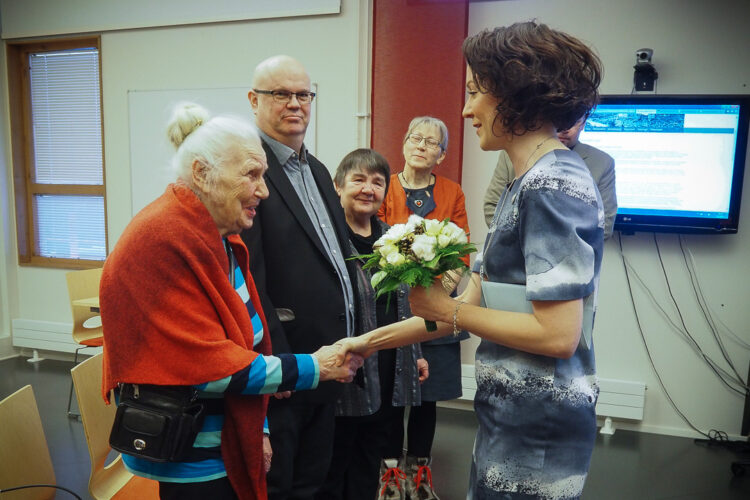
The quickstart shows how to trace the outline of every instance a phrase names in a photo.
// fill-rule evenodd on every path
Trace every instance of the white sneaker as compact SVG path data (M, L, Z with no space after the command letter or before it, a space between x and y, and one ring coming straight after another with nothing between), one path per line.
M432 481L432 474L429 465L431 461L429 457L418 457L406 456L405 460L402 466L407 475L406 484L406 491L407 495L410 500L440 500L434 491Z
M399 461L395 458L381 460L380 477L378 488L378 495L375 500L405 500L405 485L406 475L399 467Z

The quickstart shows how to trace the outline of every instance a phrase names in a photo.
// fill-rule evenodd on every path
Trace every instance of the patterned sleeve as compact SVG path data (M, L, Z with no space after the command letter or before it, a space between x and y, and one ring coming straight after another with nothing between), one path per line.
M602 230L598 223L598 203L595 188L589 176L580 175L578 166L558 162L550 168L531 171L524 180L519 206L519 237L525 261L527 294L528 300L570 300L584 297L595 291L595 276L601 254L601 248L596 252L596 245L602 246Z
M273 356L257 356L251 364L233 375L195 386L197 389L204 392L242 394L248 395L269 394L292 390L297 391L317 388L319 380L319 366L314 356L307 354L281 354Z

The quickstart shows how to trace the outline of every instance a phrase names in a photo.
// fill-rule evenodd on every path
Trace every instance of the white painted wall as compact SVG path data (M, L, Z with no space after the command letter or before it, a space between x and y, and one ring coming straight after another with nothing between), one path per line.
M360 119L355 116L361 110L358 82L360 43L360 32L367 39L368 29L361 30L359 26L362 20L369 24L369 2L357 0L342 0L340 14L242 21L211 24L103 32L101 36L104 141L109 249L113 247L131 217L130 152L128 113L128 90L145 90L249 86L254 66L268 56L284 53L297 57L307 66L313 81L318 84L318 128L326 131L318 135L317 156L331 168L335 168L340 158L360 144ZM23 266L17 265L14 215L12 209L12 173L8 131L7 96L7 78L4 48L0 59L3 63L0 84L2 120L0 126L3 172L0 189L0 239L4 257L0 279L0 284L8 283L0 291L0 338L10 334L12 319L29 319L70 324L71 318L63 270ZM5 22L10 15L33 17L40 7L40 1L24 3L30 9L27 13L17 11L21 3L2 0L0 15ZM98 0L78 0L65 14L75 18L77 10ZM58 29L53 20L40 15L36 17L41 25L48 24L50 33ZM213 15L210 3L191 1L204 7L207 18ZM249 112L247 101L237 102L237 113ZM107 19L92 22L106 26ZM330 0L325 0L317 4L331 4Z
M510 0L470 4L469 33L533 18L578 37L594 47L606 66L601 90L603 94L631 93L635 50L644 47L654 48L653 62L659 74L658 93L750 93L750 33L745 25L750 18L750 3L746 0L720 0L712 2L675 0ZM605 247L594 339L598 371L601 377L645 382L647 386L644 421L632 426L646 431L693 435L669 404L650 365L635 321L617 242L610 239ZM649 300L644 290L635 284L634 293L644 331L657 368L669 392L682 412L701 430L718 429L739 435L744 399L726 388L679 336L674 333ZM684 237L685 246L692 252L704 291L719 318L749 343L750 307L750 265L747 257L750 246L750 180L745 179L745 201L743 205L738 235ZM723 367L727 366L698 311L675 235L657 235L669 278L688 327L705 351ZM498 155L480 150L474 129L466 128L464 142L463 182L473 240L482 243L487 232L480 203ZM678 321L668 296L651 234L623 237L624 252L662 305ZM750 352L730 339L725 344L742 377L747 377ZM463 363L471 361L475 343L463 344Z
M130 153L127 90L248 86L254 64L272 54L287 53L302 60L319 86L317 155L332 169L344 155L367 139L363 122L354 115L366 108L361 90L368 87L360 82L368 33L360 28L366 2L343 0L340 14L333 15L106 32L102 34L104 127L109 239L111 249L131 217ZM532 17L584 39L595 47L606 65L602 93L629 93L635 49L653 47L661 93L750 93L750 36L742 24L750 18L750 3L745 0L688 1L682 0L522 0L471 3L469 32ZM635 323L617 246L611 240L606 247L595 336L599 374L605 378L644 381L648 386L642 430L679 434L688 433L686 426L669 407L651 369ZM7 79L3 63L0 78L0 143L3 174L0 180L0 246L4 252L0 273L0 338L9 336L11 319L71 322L63 271L17 266L7 115ZM655 312L643 290L636 288L635 294L647 338L657 366L672 396L690 419L701 429L717 428L738 435L743 399L728 392ZM694 255L703 288L722 319L748 342L750 284L746 254L750 237L750 198L745 200L739 235L718 237L686 236L685 242ZM464 140L464 181L473 238L480 243L486 231L481 212L481 200L497 155L480 151L473 130L467 130ZM667 270L690 328L709 354L720 360L715 345L697 314L675 236L658 236ZM624 237L625 254L671 313L650 235ZM750 353L729 340L727 346L741 373L746 374ZM473 357L473 344L464 343L465 362Z

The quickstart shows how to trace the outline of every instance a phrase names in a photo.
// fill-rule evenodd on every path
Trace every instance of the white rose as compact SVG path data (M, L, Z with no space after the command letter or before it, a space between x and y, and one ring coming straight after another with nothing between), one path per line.
M468 241L465 233L463 229L459 227L453 223L449 222L441 229L441 236L448 238L450 242L449 244L467 243Z
M386 243L378 249L378 251L382 257L386 257L391 254L395 252L398 252L398 247L395 245L391 243Z
M411 249L418 258L422 261L431 261L435 256L435 247L437 243L437 239L433 236L424 234L420 235L416 235L412 244Z
M437 236L437 240L439 248L444 248L452 244L452 239L449 235L441 234Z
M414 228L421 224L424 219L416 214L411 214L407 220L406 224L411 232L413 232Z
M378 239L374 245L374 247L380 247L389 244L394 244L401 240L409 232L410 232L406 225L407 224L395 224L382 236Z
M406 259L404 255L398 252L388 254L385 258L388 264L395 266L400 265L404 263Z
M442 222L435 219L425 219L424 224L425 222L425 234L437 237L441 232L443 226Z

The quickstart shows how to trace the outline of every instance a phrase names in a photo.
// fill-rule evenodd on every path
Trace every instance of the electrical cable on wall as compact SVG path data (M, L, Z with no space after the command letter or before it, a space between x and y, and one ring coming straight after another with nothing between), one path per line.
M695 267L695 263L692 255L689 250L685 251L682 235L678 235L679 246L687 269L691 279L691 283L697 300L700 306L704 316L725 358L732 368L739 380L744 380L738 372L736 368L731 360L722 340L719 329L716 325L716 320L713 315L710 307L702 291ZM743 347L750 350L750 344L742 339L729 328L719 319L722 325L733 338ZM691 256L688 261L688 254Z
M618 233L618 240L620 252L622 258L628 290L639 333L643 342L649 362L662 390L670 404L678 415L690 428L709 439L710 436L696 427L678 407L666 388L666 387L656 366L647 343L634 297L632 286L630 279L630 275L628 271L629 267L626 261L622 244L622 235Z
M677 325L664 308L658 301L651 290L634 267L623 254L622 258L627 270L629 270L647 294L654 305L659 311L665 320L700 357L702 357L709 367L715 374L729 389L742 394L738 389L731 386L727 379L734 383L736 382L731 374L724 369L708 355L704 352L693 338L689 336Z
M747 391L748 386L742 381L738 382L734 377L725 370L717 365L711 358L702 351L697 343L688 332L680 329L669 316L666 311L658 302L651 291L625 256L622 241L622 235L618 231L618 239L620 254L624 267L626 282L639 332L649 361L653 371L669 403L681 419L692 429L702 435L706 439L694 439L695 444L707 444L711 446L721 446L736 452L750 452L750 445L743 441L735 441L729 440L727 433L721 430L711 429L706 433L696 427L679 408L667 389L656 366L647 342L635 301L630 276L631 271L644 288L652 301L675 330L682 334L686 341L690 339L689 345L698 348L699 353L721 381L731 389L743 395L744 393L735 388L731 387L730 382L740 385ZM700 288L694 263L690 271L691 273L691 281L694 286L694 292L702 298L703 304L707 304ZM672 294L655 234L654 239L659 257L660 264L667 280L667 285L678 313L684 326L679 308ZM686 264L687 260L680 240L681 247ZM723 377L719 372L724 373Z
M673 293L671 285L666 271L656 233L652 233L658 258L659 263L663 274L669 295L676 310L682 326L681 333L689 338L699 353L709 365L717 376L731 389L743 396L748 388L736 370L733 364L724 351L722 350L723 357L735 374L736 378L721 368L721 372L730 378L729 382L714 368L718 368L718 364L705 353L691 333L686 324L680 308ZM730 386L730 382L739 384L743 390L736 389Z

